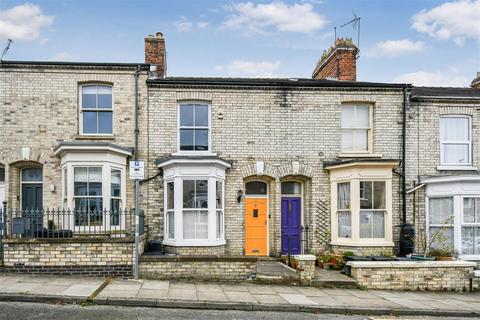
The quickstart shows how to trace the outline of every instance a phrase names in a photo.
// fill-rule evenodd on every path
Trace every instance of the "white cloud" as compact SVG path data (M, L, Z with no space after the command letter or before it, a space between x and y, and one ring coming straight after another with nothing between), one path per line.
M67 52L60 52L53 55L50 60L53 61L70 61L72 60L74 56L71 54Z
M197 23L197 27L200 29L202 29L206 28L209 24L209 22L205 21L201 21Z
M427 34L432 37L438 39L453 39L456 44L462 45L466 38L472 38L480 41L480 26L479 22L480 12L480 0L461 0L457 1L444 3L429 10L423 10L412 17L412 27L419 32Z
M280 61L262 61L258 62L254 61L239 60L235 60L226 66L218 65L214 67L215 71L221 72L225 71L227 75L231 76L246 77L266 78L277 77L276 72L280 65Z
M381 42L376 43L374 48L369 50L367 56L399 56L404 54L408 54L420 52L424 50L425 46L424 42L420 41L412 41L408 39L403 39L399 40L389 40Z
M174 22L174 26L175 26L178 32L188 32L192 30L193 24L191 21L187 20L187 18L182 16L179 20Z
M281 1L274 1L274 2L263 4L254 4L251 2L240 3L231 5L227 8L234 13L224 22L223 27L230 29L241 29L253 33L260 33L265 34L268 30L273 29L277 31L300 33L310 33L322 29L327 22L324 16L314 11L312 4L308 3L295 3L291 5L286 4Z
M48 27L53 23L54 16L47 16L43 14L41 8L37 5L26 3L6 10L0 11L0 39L4 40L10 38L16 41L32 41L36 40L41 43L45 43L47 39L40 36L40 29Z
M471 80L466 76L461 74L454 68L450 68L446 72L434 71L436 72L418 71L404 74L400 75L393 79L394 82L399 83L411 83L417 86L428 86L451 87L464 87L468 86Z

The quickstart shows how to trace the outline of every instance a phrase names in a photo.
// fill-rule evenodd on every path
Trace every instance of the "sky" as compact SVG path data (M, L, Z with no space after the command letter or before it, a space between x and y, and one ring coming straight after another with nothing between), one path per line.
M40 0L22 1L0 0L0 52L6 45L9 38L14 41L3 60L37 60L105 62L144 62L144 37L160 31L164 34L167 51L168 76L274 77L297 78L310 78L316 63L324 50L333 44L335 26L339 37L352 37L354 42L358 41L357 31L352 24L340 27L355 16L360 17L360 56L357 62L357 81L412 83L416 85L468 87L480 68L480 0L441 1L437 0L277 0L255 1L183 0L170 1L162 0Z

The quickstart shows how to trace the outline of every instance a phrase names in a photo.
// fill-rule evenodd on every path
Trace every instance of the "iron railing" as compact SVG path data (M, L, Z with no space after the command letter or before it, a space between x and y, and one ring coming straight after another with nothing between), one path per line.
M4 207L2 210L2 215L6 221L4 225L3 237L14 238L69 238L81 236L98 236L129 237L135 235L135 209L93 211L62 209L52 209L48 208L28 210L24 210ZM140 214L140 234L143 234L144 218L142 211Z
M301 233L301 248L302 254L310 254L310 229L309 225L303 225L300 227Z

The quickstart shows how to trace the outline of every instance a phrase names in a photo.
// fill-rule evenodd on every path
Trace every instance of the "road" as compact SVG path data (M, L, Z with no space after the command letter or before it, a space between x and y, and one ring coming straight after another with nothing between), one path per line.
M233 311L174 309L149 308L98 306L60 305L33 303L7 302L0 302L0 320L26 319L33 320L41 319L56 320L105 320L151 320L155 319L170 320L177 319L188 320L192 319L201 320L225 320L223 319L248 320L258 319L265 320L278 320L287 319L304 320L309 319L322 320L326 319L357 320L388 320L392 319L399 320L416 320L441 319L429 317L403 317L365 316L297 313L273 312ZM446 318L442 317L441 320L467 319L469 318Z

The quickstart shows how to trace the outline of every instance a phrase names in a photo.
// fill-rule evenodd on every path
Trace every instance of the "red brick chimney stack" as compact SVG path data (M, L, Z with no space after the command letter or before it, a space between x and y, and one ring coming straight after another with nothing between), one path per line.
M166 76L166 58L165 41L162 32L158 32L154 35L148 35L145 39L145 63L150 65L154 67L151 70L151 76L156 77L162 78Z
M476 89L480 89L480 72L477 72L477 76L476 77L471 83L471 88Z
M312 75L312 78L317 79L333 79L347 81L356 81L356 57L358 49L353 43L351 38L337 38L334 45L324 52L318 62Z

